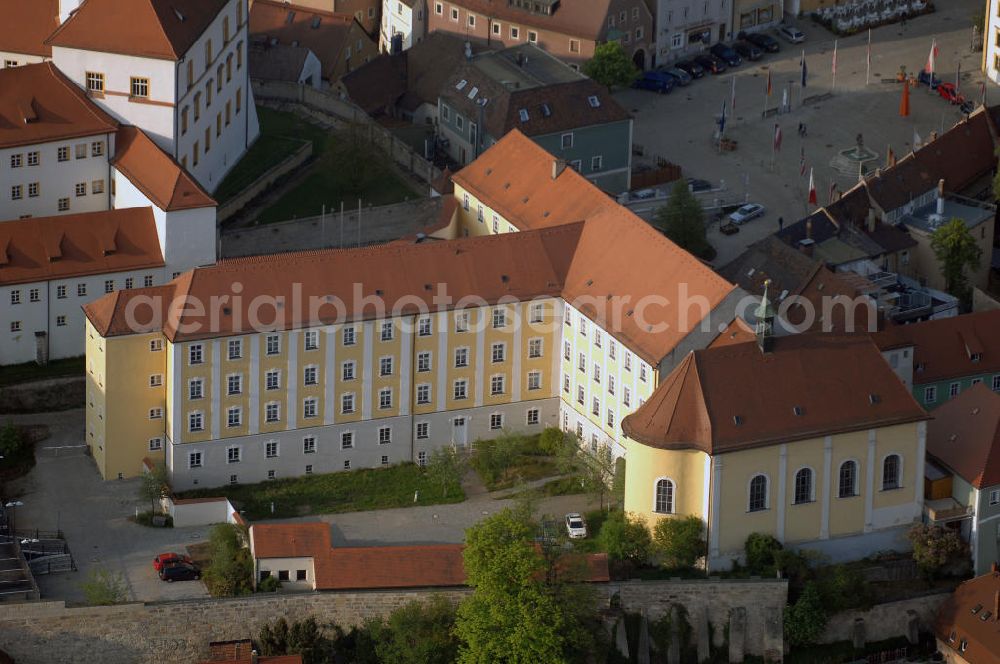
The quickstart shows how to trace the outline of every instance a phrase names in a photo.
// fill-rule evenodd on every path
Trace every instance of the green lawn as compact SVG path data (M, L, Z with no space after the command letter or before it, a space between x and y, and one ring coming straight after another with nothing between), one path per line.
M439 484L430 482L423 469L413 464L401 464L383 468L358 470L269 481L256 484L242 484L193 490L177 494L179 498L194 498L224 495L251 520L278 518L424 505L462 502L466 496L458 482L453 483L443 495ZM414 492L419 491L418 501L414 502Z
M318 156L325 147L326 131L304 120L292 113L274 110L266 107L258 106L257 113L260 126L260 137L234 168L230 171L214 193L214 198L221 204L242 190L263 174L266 170L285 159L301 146L303 141L311 141L313 145L313 155Z
M265 224L321 215L324 205L327 212L339 210L342 201L347 211L356 210L359 197L364 207L385 205L419 197L417 193L391 168L384 155L367 147L352 147L349 132L343 131L330 134L316 161L311 163L309 176L266 209L258 218L258 223Z
M40 366L33 362L7 366L0 369L0 386L9 385L53 378L72 376L83 376L85 372L85 356L50 361L46 366Z

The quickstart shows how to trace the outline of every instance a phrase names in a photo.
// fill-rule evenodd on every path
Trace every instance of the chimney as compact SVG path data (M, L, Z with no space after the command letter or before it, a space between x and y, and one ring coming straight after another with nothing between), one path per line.
M944 213L944 201L945 203L944 194L945 181L943 178L939 180L937 190L937 198L936 213L939 217L943 217Z
M815 241L810 238L806 238L799 241L799 248L802 253L809 257L813 256L815 244Z
M806 225L806 239L811 241L812 224L811 220L807 220Z
M565 160L561 159L554 159L552 163L552 179L556 180L561 173L565 170L567 164Z

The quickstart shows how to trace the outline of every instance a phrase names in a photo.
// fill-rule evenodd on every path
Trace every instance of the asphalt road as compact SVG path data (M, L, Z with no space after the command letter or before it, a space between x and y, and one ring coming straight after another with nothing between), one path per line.
M910 72L919 71L926 62L933 37L938 41L937 73L944 81L954 81L961 62L961 89L976 100L983 75L979 69L981 52L971 52L972 16L982 3L971 0L957 0L939 3L937 13L873 30L871 81L866 85L867 32L838 40L836 90L832 78L833 35L807 19L797 23L807 36L805 44L796 47L782 41L782 50L717 76L704 78L664 96L641 90L623 90L615 96L635 117L634 142L644 147L647 159L656 154L681 166L686 176L726 182L730 197L763 203L769 212L727 238L710 227L710 239L719 251L714 264L720 267L734 258L749 244L777 230L779 215L788 223L806 216L808 168L813 168L820 205L827 202L831 183L845 192L858 178L839 174L829 164L838 151L854 147L858 133L863 134L865 145L878 153L883 164L890 145L898 158L910 151L915 130L925 141L932 131L941 131L962 118L960 111L923 87L911 91L911 116L899 117L901 87L894 79L901 64ZM730 103L734 76L736 80L736 113L730 114L725 135L738 142L737 150L720 154L713 136L723 103ZM780 102L783 87L789 85L792 113L762 118L768 69L771 73L774 93L767 104L774 109ZM799 86L801 46L805 47L808 75L805 98L833 93L831 97L801 107ZM775 123L781 126L783 138L772 169L772 146ZM988 102L1000 103L1000 93L989 83ZM800 176L800 153L805 150L807 176ZM801 121L807 128L807 137L799 138L796 129Z

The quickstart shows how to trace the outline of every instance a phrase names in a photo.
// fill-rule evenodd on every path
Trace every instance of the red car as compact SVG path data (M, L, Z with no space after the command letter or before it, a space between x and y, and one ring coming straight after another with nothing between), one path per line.
M165 566L181 562L189 564L192 564L192 560L189 556L171 552L168 552L160 554L153 559L153 567L156 572L160 572Z
M954 105L964 104L965 100L964 98L955 88L955 84L948 82L942 82L937 86L937 90L940 96Z

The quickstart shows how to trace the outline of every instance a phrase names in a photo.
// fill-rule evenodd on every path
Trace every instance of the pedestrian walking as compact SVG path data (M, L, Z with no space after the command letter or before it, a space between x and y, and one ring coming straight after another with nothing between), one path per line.
M797 131L798 134L801 138L803 135L803 123L799 122L798 124Z
M783 217L779 216L778 221L779 230L780 232L783 228Z
M801 136L806 138L807 134L807 126L805 123L801 123Z

